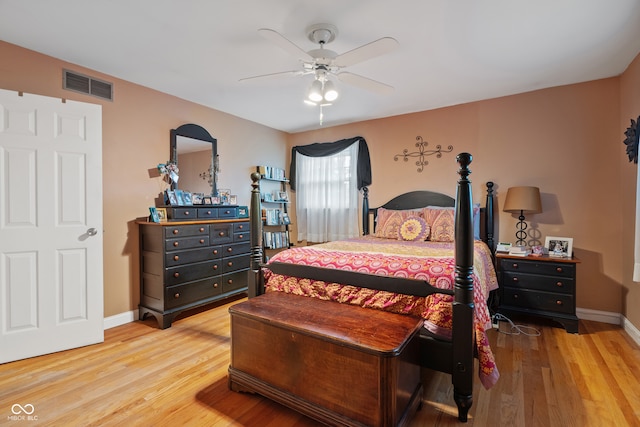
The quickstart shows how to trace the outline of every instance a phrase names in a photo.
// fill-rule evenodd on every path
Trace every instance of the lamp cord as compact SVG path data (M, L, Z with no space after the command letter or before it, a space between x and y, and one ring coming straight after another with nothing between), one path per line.
M510 331L502 331L501 328L498 328L498 332L503 333L509 335L517 335L522 334L528 336L539 336L541 335L540 331L535 328L523 325L517 325L507 317L499 313L495 313L492 318L492 321L498 321L502 320L508 322L511 327Z

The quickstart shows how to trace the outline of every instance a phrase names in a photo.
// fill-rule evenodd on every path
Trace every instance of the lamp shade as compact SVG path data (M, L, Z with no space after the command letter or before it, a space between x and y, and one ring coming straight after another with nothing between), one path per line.
M524 187L512 187L508 189L503 209L504 212L525 213L538 213L542 212L541 199L539 189L538 187L522 186Z

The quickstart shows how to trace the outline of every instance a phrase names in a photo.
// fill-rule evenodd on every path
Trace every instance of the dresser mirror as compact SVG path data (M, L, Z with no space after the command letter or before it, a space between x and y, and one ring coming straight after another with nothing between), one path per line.
M201 193L208 197L216 195L217 143L217 139L213 138L208 131L199 125L191 124L186 124L170 131L170 160L178 165L179 173L179 179L177 183L172 183L172 190L179 189L193 193Z

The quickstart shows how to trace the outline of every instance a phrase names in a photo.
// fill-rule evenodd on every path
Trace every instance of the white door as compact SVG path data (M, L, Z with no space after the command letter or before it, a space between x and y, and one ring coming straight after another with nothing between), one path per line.
M102 150L102 127L101 106L29 94L20 95L16 92L0 89L0 363L26 358L100 342L104 340L103 327Z

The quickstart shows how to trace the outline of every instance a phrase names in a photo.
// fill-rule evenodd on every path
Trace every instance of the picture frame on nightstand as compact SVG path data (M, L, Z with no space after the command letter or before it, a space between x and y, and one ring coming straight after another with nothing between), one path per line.
M565 237L547 236L545 239L545 247L550 257L565 258L572 258L573 252L573 238Z

